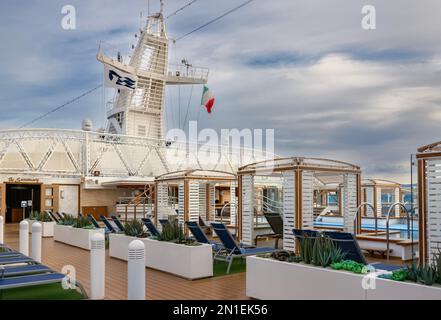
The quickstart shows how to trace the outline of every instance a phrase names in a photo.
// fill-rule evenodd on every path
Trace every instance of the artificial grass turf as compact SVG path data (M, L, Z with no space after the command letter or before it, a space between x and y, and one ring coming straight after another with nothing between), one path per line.
M228 262L214 260L213 265L213 276L216 277L225 276L227 271L228 266ZM234 258L229 274L235 274L239 273L246 272L246 260L243 258L236 258L235 260Z
M42 285L23 288L19 288L4 290L1 296L1 300L79 300L84 299L81 293L75 290L64 290L59 282L52 284Z

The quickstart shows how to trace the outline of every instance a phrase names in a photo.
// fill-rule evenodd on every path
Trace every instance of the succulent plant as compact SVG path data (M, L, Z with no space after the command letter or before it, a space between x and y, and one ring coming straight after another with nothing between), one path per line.
M160 241L183 243L185 239L184 233L183 233L182 229L179 224L176 220L170 220L169 223L164 226L163 225L162 231L158 239Z
M128 236L142 238L146 238L147 236L146 232L144 231L144 227L143 223L138 220L133 220L126 223L125 224L125 229L124 233Z
M78 217L74 219L74 223L71 225L75 228L82 229L94 229L94 227L89 218L82 216L83 217Z
M75 221L76 221L76 217L72 216L74 215L65 214L63 218L61 219L60 220L59 224L61 225L70 226L74 225Z
M300 257L305 264L311 264L313 260L313 250L314 246L315 238L311 237L305 235L305 237L299 240Z

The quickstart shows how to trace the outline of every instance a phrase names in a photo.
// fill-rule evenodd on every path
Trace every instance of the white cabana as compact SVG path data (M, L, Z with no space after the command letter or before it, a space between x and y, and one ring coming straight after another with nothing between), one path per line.
M223 222L232 227L236 227L236 195L237 179L235 174L229 172L217 171L191 170L185 170L166 174L156 178L156 183L157 197L156 202L157 210L156 221L159 219L166 219L171 215L177 215L179 222L183 225L189 221L199 222L199 218L206 222L218 221ZM229 215L222 216L228 211Z
M438 252L441 247L441 141L419 148L416 157L418 165L418 196L419 228L419 256L421 264L430 263L433 257L433 254Z
M293 157L295 158L284 158L248 165L239 169L238 173L239 193L239 237L245 245L252 244L255 234L254 224L255 226L256 200L255 193L259 183L263 180L279 179L281 188L281 199L280 203L284 224L284 241L283 246L285 250L294 250L296 245L292 229L314 229L314 190L325 189L330 185L337 185L341 193L341 214L344 218L344 231L349 232L360 231L360 219L356 219L359 224L355 225L355 213L360 202L361 171L359 167L345 162L324 159Z
M367 217L381 217L386 215L391 205L397 202L402 202L403 195L401 189L401 184L396 182L380 179L362 179L362 202L366 202L372 204L375 210L368 206L363 208L363 215ZM394 211L395 217L400 217L402 208L399 206L395 206Z

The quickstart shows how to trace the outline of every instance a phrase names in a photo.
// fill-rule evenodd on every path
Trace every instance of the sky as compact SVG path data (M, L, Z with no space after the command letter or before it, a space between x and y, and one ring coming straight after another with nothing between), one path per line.
M182 116L190 104L189 120L199 119L199 128L226 129L230 128L275 129L276 154L283 156L322 157L350 162L362 166L364 177L391 179L407 184L410 180L410 156L420 146L441 140L441 18L441 2L437 0L363 0L276 0L272 1L256 0L249 5L202 30L170 46L170 61L178 64L185 57L195 66L206 66L210 68L209 86L217 98L213 115L200 112L200 97L203 88L195 88L190 100L191 87L167 89L165 125L170 128L182 125L178 118L180 108ZM140 12L148 13L148 0L107 1L89 0L15 0L0 2L0 95L0 129L16 128L102 83L103 67L95 58L101 40L129 55L140 25ZM40 128L80 128L82 119L91 118L97 128L105 124L103 91L98 91L31 126ZM240 4L243 0L200 0L168 21L168 36L175 39ZM77 29L68 31L61 27L63 5L74 5L77 11ZM362 7L368 4L376 8L376 30L365 30L361 28ZM186 4L189 0L165 0L166 15ZM158 1L150 0L152 12L158 8Z

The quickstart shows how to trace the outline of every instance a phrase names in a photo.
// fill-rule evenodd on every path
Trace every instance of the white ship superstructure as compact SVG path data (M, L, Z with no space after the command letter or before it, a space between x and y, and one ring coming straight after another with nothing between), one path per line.
M120 54L108 55L101 47L96 58L104 65L138 77L136 90L115 90L115 99L110 103L107 115L108 121L106 133L90 131L90 126L86 126L81 130L49 129L17 129L0 131L0 211L8 223L22 220L22 201L27 200L26 216L31 211L91 212L96 215L100 213L119 213L126 204L141 194L146 198L143 203L154 201L154 177L182 170L216 170L234 173L242 165L265 158L263 153L234 150L227 152L218 151L204 156L212 161L200 161L199 149L184 143L171 143L164 140L164 127L163 122L165 90L167 85L202 85L207 83L209 70L192 66L185 61L179 66L169 66L169 41L162 11L157 14L150 15L140 33L130 61L126 63Z

